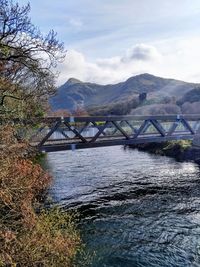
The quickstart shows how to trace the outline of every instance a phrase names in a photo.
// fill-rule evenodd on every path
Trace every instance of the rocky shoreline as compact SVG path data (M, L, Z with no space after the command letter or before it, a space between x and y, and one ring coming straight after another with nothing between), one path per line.
M167 156L172 157L179 161L193 161L199 164L200 164L200 148L198 147L193 146L191 141L187 141L183 140L181 141L173 141L161 143L153 143L137 145L131 145L128 147L135 149L136 149L163 156Z

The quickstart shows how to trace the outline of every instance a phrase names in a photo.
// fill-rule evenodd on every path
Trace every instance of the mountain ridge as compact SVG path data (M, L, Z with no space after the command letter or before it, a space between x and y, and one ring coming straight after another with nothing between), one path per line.
M77 107L77 105L81 105L85 107L86 110L95 109L95 107L104 107L116 105L120 106L120 103L128 103L139 98L141 94L146 94L147 101L153 101L157 103L161 103L167 99L165 98L174 98L177 100L181 98L188 92L196 87L200 86L198 83L192 83L174 79L158 77L148 73L144 73L128 78L126 81L114 84L110 84L102 85L96 83L86 82L81 81L75 78L68 79L68 81L58 88L56 96L51 97L49 101L53 111L60 109L67 109L71 111ZM133 106L133 108L136 108L136 102Z

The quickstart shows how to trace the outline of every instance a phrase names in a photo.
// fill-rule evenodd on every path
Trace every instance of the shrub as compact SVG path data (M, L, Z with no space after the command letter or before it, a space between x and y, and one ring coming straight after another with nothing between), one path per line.
M68 266L74 266L74 260L77 254L82 248L80 237L74 223L75 217L71 214L63 213L60 209L55 209L47 211L43 210L37 214L35 210L40 210L41 206L39 200L42 193L50 184L51 178L41 167L40 165L32 162L30 158L30 147L25 143L18 143L14 137L14 129L8 125L0 128L1 151L0 149L0 266L16 266L20 267L27 266L53 266L57 267Z
M32 223L31 227L17 227L18 231L5 230L0 233L1 245L1 251L0 258L2 266L5 266L9 264L12 266L49 266L62 267L73 266L75 256L81 247L79 234L76 230L74 222L74 216L66 213L62 213L59 209L55 209L48 212L43 210L34 220L34 224Z

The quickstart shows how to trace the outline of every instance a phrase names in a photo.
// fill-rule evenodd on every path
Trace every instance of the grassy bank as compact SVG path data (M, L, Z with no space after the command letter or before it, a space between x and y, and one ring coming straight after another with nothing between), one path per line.
M8 126L0 128L0 138L2 147L0 153L0 266L28 266L30 267L35 266L39 267L48 266L62 267L63 266L77 266L77 255L81 253L83 246L75 223L76 219L74 215L65 213L58 209L47 210L43 210L40 201L43 192L49 187L52 178L42 169L40 165L32 161L32 157L35 152L25 143L18 143L14 137L14 129ZM81 266L84 266L83 261Z
M192 141L186 140L180 140L178 141L172 141L160 143L153 143L137 145L133 145L129 146L132 148L136 148L139 150L143 151L147 151L147 152L163 156L167 156L175 158L178 160L195 160L196 155L198 155L193 151L197 152L192 148Z

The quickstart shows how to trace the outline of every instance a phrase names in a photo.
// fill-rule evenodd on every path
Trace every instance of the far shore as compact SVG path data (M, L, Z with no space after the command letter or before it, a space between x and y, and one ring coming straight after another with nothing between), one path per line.
M137 145L131 145L128 147L135 149L136 149L163 156L167 156L172 157L179 161L193 161L200 164L200 147L196 147L192 145L192 141L182 140L180 141L173 141L161 143L153 143Z

